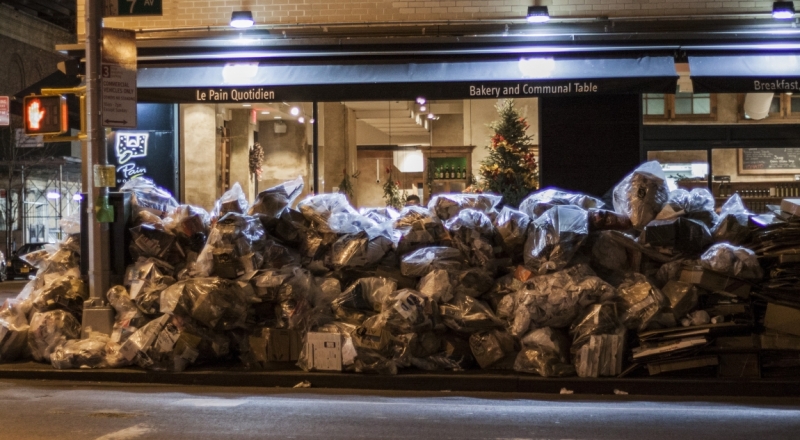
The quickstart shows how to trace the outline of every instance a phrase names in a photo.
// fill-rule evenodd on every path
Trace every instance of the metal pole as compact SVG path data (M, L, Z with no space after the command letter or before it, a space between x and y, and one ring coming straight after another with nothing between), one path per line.
M59 165L59 171L58 192L59 196L58 201L58 213L57 218L59 222L57 222L57 227L59 232L58 237L59 235L59 240L63 239L63 235L60 228L60 221L63 215L63 196L64 198L63 189L63 165Z
M319 124L318 105L318 101L313 101L312 106L312 118L313 122L312 127L312 150L313 172L313 191L315 195L319 193L319 150L319 132L318 128Z
M113 328L114 312L107 304L105 294L109 287L110 271L108 237L108 224L98 222L95 217L95 205L99 198L108 195L107 188L95 186L94 165L98 164L103 165L107 163L105 142L101 116L101 85L100 81L101 53L101 44L102 0L86 0L85 6L86 34L86 98L87 146L82 163L82 169L88 185L85 189L88 197L87 206L89 266L88 279L90 299L84 303L83 324L83 338L88 337L90 331L110 334Z

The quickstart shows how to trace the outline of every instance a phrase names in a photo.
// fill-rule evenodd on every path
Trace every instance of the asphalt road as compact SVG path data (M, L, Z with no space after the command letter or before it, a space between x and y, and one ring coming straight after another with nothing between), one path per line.
M91 384L3 381L0 385L0 439L92 439L113 440L156 439L264 439L458 439L648 439L759 440L796 438L800 423L800 401L775 399L651 399L627 396L603 396L553 395L368 392L340 390L229 388L104 384Z
M23 288L28 281L26 280L15 280L11 281L0 282L0 305L7 299L14 299L17 295Z

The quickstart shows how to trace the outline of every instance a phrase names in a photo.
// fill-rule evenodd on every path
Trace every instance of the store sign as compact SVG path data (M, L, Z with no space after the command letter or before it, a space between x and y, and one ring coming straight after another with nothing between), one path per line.
M115 134L115 154L117 167L116 170L116 181L118 187L133 178L147 174L147 168L145 164L147 157L149 132L139 132L117 131Z
M139 126L138 130L126 130L122 129L112 130L106 137L106 149L109 162L114 168L114 184L112 188L119 188L131 179L141 176L152 180L159 186L179 197L177 136L175 132L176 123L175 116L178 107L173 104L165 104L139 103L137 107Z
M103 28L101 77L102 91L102 124L107 127L137 128L137 54L134 31Z
M257 88L241 89L224 89L220 88L214 89L195 89L195 100L198 102L251 102L270 101L275 100L275 90L267 90L261 87Z
M564 94L591 94L598 93L599 89L597 84L593 82L574 81L576 82L568 82L547 84L535 83L518 83L510 86L474 85L469 86L469 97L491 97L496 98L518 96L534 96Z
M0 126L10 126L10 101L8 96L0 96Z
M103 8L103 17L127 16L150 15L162 15L162 0L105 0Z

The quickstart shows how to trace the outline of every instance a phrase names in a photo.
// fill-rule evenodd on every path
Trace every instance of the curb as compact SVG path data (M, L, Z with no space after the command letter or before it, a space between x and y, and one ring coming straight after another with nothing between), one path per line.
M404 372L395 376L387 376L345 373L309 372L298 370L263 371L199 369L175 373L129 369L83 370L56 370L45 364L26 363L0 365L0 379L91 382L118 382L122 383L248 387L281 387L290 388L302 381L309 381L313 388L361 389L368 390L490 392L558 394L563 387L578 394L608 395L620 390L632 395L673 396L800 397L800 380L774 379L743 380L706 378L548 378L510 373L470 373L458 372L448 373Z

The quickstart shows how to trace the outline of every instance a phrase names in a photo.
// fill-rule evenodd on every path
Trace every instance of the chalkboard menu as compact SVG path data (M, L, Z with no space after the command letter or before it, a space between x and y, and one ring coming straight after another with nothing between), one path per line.
M739 162L739 174L800 174L800 148L744 148L738 150Z

